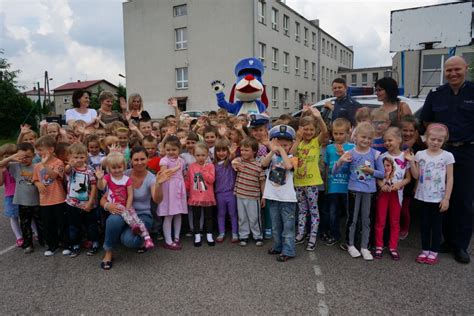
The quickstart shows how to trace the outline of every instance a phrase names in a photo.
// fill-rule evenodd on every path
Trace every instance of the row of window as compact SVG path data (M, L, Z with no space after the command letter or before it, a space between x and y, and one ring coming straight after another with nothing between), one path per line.
M337 71L322 66L321 69L321 84L324 84L331 85L333 80L337 77Z
M345 81L346 79L347 84L353 86L357 86L358 84L358 79L357 81L358 74L351 74L351 78L350 82L348 81L347 76L348 75L341 75L341 76ZM368 86L368 73L362 73L361 76L361 86ZM373 74L372 72L372 79L371 84L374 84L379 78L379 74L378 72L374 72ZM383 75L387 77L389 76L388 72L387 75Z
M279 49L272 47L272 70L280 70L280 56ZM287 73L290 73L290 54L287 52L283 52L282 70ZM259 42L259 57L258 57L263 64L266 65L266 44ZM301 75L301 58L295 55L294 64L294 68L296 77ZM309 62L306 58L303 61L303 76L308 79L309 73ZM311 62L311 79L316 81L316 63Z
M264 0L259 0L257 6L257 21L265 25L266 25L266 4ZM272 7L271 14L271 25L272 29L276 31L280 31L280 19L279 10ZM283 34L290 37L290 18L287 14L283 14L282 22L282 26ZM301 25L299 21L295 21L295 39L297 42L301 42L301 36L302 38L301 29ZM303 44L309 48L309 35L310 31L307 27L303 27ZM311 32L311 46L313 50L316 50L317 36L315 32Z
M337 60L339 56L339 62L349 68L352 68L352 59L351 54L347 51L343 49L338 49L337 44L334 44L330 42L330 41L323 38L322 41L321 50L322 54L324 54L336 60ZM339 50L339 54L338 56L338 51Z
M311 100L309 100L309 96L307 90L304 94L299 92L298 90L294 90L293 98L290 97L290 89L284 87L283 92L283 96L282 101L283 109L290 109L290 103L293 102L294 109L299 109L301 104L305 102L309 102L314 103L315 101L316 95L313 91L311 94ZM272 86L271 95L271 104L272 108L279 108L280 104L280 100L279 87Z

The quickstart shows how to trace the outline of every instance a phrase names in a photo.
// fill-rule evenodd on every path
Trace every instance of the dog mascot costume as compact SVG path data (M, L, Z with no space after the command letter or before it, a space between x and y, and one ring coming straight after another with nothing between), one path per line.
M225 99L224 88L224 84L217 80L212 82L211 85L216 94L218 106L225 109L230 113L235 115L244 114L256 114L265 112L268 105L268 100L265 91L265 87L262 81L262 76L264 72L264 67L258 58L247 58L239 61L235 68L235 74L237 78L236 83L233 85L228 103ZM234 97L238 99L235 103L234 101Z

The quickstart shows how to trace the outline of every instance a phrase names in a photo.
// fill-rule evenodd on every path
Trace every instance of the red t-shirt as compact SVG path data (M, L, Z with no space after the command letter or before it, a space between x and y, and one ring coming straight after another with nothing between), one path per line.
M150 159L149 160L147 164L147 169L151 172L156 175L160 170L160 163L161 157L157 156L154 157Z

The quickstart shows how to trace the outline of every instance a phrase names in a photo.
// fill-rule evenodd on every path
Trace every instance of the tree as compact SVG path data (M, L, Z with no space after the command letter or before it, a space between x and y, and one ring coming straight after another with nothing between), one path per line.
M21 70L10 70L11 66L6 58L0 56L0 123L0 138L9 138L17 135L21 124L29 123L33 129L37 129L38 118L39 110L35 103L19 91L16 80L16 79ZM2 50L0 50L0 54L4 54Z

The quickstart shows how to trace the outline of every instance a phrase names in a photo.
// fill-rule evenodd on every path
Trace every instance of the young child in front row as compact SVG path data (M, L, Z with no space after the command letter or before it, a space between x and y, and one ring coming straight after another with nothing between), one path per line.
M231 222L232 237L231 242L236 244L238 241L238 229L237 206L237 202L234 193L234 189L236 177L236 173L231 164L230 142L224 139L221 139L217 141L215 148L215 157L214 161L215 165L215 194L216 192L218 226L219 234L216 240L219 243L224 241L225 233L225 224L226 214L229 214Z
M279 255L275 258L280 262L284 262L296 256L295 245L295 230L296 194L293 183L293 175L292 170L294 165L291 159L292 155L289 154L295 135L294 129L287 125L279 125L272 128L269 133L270 140L270 151L262 161L262 166L267 168L267 175L263 197L268 205L271 217L272 226L273 242L272 248L267 251L272 255Z
M6 167L15 180L16 184L12 203L18 205L19 211L20 224L23 240L22 247L26 255L34 251L33 241L32 220L36 222L39 240L42 245L43 241L43 228L40 214L39 203L39 195L38 190L33 183L33 175L34 165L32 162L35 155L35 151L33 145L29 143L20 143L17 148L17 153L4 159L0 163L0 167Z
M385 175L384 179L377 180L378 187L380 188L376 202L376 211L374 235L375 239L375 248L374 257L381 260L383 251L383 235L387 216L388 215L390 226L389 251L392 259L396 261L400 260L400 256L397 249L400 229L400 217L401 205L403 197L403 189L411 180L411 176L409 170L409 165L405 157L405 153L400 150L402 142L402 137L399 128L395 127L389 127L384 135L384 141L387 152L383 153L380 158L383 162Z
M207 242L209 246L214 246L215 244L212 233L213 227L213 221L212 206L216 205L214 193L215 169L213 164L208 162L209 154L209 150L206 144L202 143L196 143L194 150L194 154L197 161L189 166L186 178L186 186L189 192L188 199L188 205L190 205L193 215L194 239L194 246L201 247L200 221L202 212L204 213Z
M327 147L324 159L328 172L327 180L328 184L326 197L327 201L326 209L327 213L326 219L328 220L328 238L325 243L330 246L339 242L341 238L339 219L341 210L347 211L348 171L348 165L343 167L336 173L332 173L333 167L341 156L347 151L353 149L355 145L348 142L350 134L351 124L349 120L342 118L336 118L332 124L332 134L334 142Z
M246 246L248 242L250 233L251 232L256 243L256 246L263 246L263 238L261 220L261 206L265 204L261 197L264 191L265 180L265 176L260 162L256 160L259 145L257 140L252 137L248 137L241 141L241 158L237 158L233 160L232 165L237 172L234 192L237 198L237 202L239 234L240 246Z
M69 164L66 168L67 184L67 193L66 200L67 208L66 212L68 225L69 239L72 246L70 257L76 257L80 252L81 232L83 223L85 225L87 234L87 240L92 241L92 247L86 254L90 256L94 255L99 250L99 234L95 209L97 206L97 184L94 169L87 165L88 152L86 146L82 144L74 144L69 147Z
M65 229L65 205L66 193L63 185L64 167L64 163L59 159L54 156L55 146L55 140L49 136L42 136L36 142L36 151L42 160L34 166L33 181L39 192L39 201L42 220L44 224L44 235L46 243L48 247L44 254L46 256L52 256L59 247L59 242L66 242ZM68 256L70 253L68 245L63 244L64 249L63 254Z
M163 142L163 148L166 156L161 159L160 164L160 169L163 170L179 167L178 171L167 181L163 183L162 187L163 193L163 199L158 208L158 216L164 216L163 229L165 240L164 248L171 250L178 250L182 249L180 241L181 219L181 215L188 213L186 197L186 191L183 173L183 169L185 166L185 160L179 156L181 148L180 140L175 136L167 136ZM174 230L174 238L172 238L172 223Z
M368 249L370 230L370 213L372 194L376 192L376 183L375 178L384 178L383 166L381 160L379 159L380 153L371 147L375 132L374 126L367 122L363 122L358 125L355 130L354 135L356 142L356 147L346 152L342 155L334 166L333 174L336 174L341 166L348 163L350 168L349 175L348 189L349 211L346 226L346 230L348 237L348 252L354 259L362 255L365 260L373 260L373 256ZM361 252L354 246L357 222L360 213L362 227Z
M434 123L428 126L425 134L426 138L427 149L420 151L414 155L411 153L405 157L410 161L411 171L414 178L418 180L415 197L420 203L419 210L421 214L420 227L422 251L416 259L417 263L424 263L432 265L438 263L438 255L442 234L442 214L448 210L453 186L453 164L455 163L454 156L449 152L442 149L442 145L449 139L448 129L444 124Z
M315 251L319 224L320 221L318 203L318 186L323 184L319 167L320 149L320 145L328 132L326 125L321 116L320 112L314 108L309 108L304 111L311 115L301 118L297 135L291 151L298 159L298 165L295 169L294 183L296 188L296 193L298 201L298 231L296 237L296 244L304 243L305 239L306 223L308 213L310 214L311 220L311 226L310 235L306 250L311 251ZM319 134L316 132L320 130Z
M112 203L120 205L123 210L120 214L127 225L129 225L134 234L140 236L144 239L144 247L147 249L153 248L154 244L144 223L137 215L135 210L132 206L133 196L133 188L131 178L124 174L126 167L126 163L124 155L118 152L111 152L106 158L105 163L108 174L104 176L103 170L99 167L96 169L97 185L98 189L103 190L107 187L106 196L107 203L103 206L106 211L108 203Z

